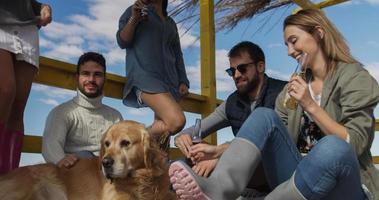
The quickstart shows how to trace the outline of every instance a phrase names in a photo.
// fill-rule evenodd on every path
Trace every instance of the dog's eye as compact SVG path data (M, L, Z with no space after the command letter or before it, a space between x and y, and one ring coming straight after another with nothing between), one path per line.
M110 146L110 142L109 141L105 141L104 143L105 147L109 147Z
M126 147L131 143L127 140L123 140L120 142L120 146L122 147Z

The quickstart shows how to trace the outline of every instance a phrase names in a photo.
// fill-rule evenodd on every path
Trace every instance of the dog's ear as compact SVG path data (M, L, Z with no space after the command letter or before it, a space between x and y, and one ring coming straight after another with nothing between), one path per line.
M151 168L152 166L152 159L150 154L151 148L151 141L149 133L146 131L142 131L141 136L142 143L143 147L144 163L146 168Z
M101 169L102 167L102 160L104 156L105 152L104 142L107 132L104 134L103 134L100 145L99 161L99 166L101 171L103 169Z
M167 165L167 159L166 155L151 138L148 132L146 131L143 135L142 142L143 140L144 154L144 163L146 168L151 169L154 173L155 176L159 176L164 173L165 168Z

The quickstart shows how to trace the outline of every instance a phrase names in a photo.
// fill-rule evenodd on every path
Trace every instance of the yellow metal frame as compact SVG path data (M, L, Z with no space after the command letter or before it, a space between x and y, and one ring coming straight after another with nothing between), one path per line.
M309 0L292 0L292 2L296 3L296 4L301 7L293 11L293 13L297 13L299 10L307 8L315 8L320 9L331 6L345 2L349 1L351 0L326 0L319 3L315 4Z

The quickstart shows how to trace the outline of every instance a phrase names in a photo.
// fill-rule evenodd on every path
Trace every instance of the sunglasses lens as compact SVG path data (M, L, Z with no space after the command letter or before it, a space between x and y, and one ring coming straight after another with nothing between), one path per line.
M244 72L245 74L248 64L240 64L242 65L238 65L237 68L238 71L243 74Z
M227 72L229 76L233 77L235 73L235 69L231 67L225 70Z

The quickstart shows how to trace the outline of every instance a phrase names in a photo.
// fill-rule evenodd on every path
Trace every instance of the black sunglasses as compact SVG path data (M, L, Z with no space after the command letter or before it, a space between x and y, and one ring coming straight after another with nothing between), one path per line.
M256 64L253 62L249 62L251 63L246 63L237 65L237 67L235 68L231 67L225 70L229 76L234 77L235 75L236 70L237 70L242 74L244 74L245 73L248 66L252 64Z

